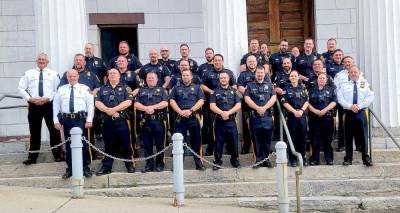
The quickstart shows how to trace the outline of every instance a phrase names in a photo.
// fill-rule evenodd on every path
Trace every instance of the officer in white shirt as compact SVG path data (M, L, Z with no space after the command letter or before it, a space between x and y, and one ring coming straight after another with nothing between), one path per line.
M345 119L344 123L345 133L345 146L346 156L345 154L343 165L347 166L352 164L353 152L353 138L356 144L361 144L362 159L365 166L372 166L373 164L369 155L369 147L367 138L368 134L367 119L366 110L374 100L374 94L371 90L367 81L360 79L360 69L354 65L349 68L349 81L342 84L340 88L338 88L337 93L338 101L345 111Z
M70 137L70 131L73 127L77 127L81 128L85 137L87 137L87 131L84 130L92 127L92 123L94 114L94 97L90 92L90 88L83 84L78 83L79 75L77 70L71 69L67 71L66 77L67 75L68 84L59 87L58 91L55 95L53 105L53 117L55 128L59 130L63 129L65 138L66 139ZM88 144L83 141L83 173L85 177L90 177L93 176L89 167L90 159ZM66 154L67 168L65 174L61 177L68 178L72 176L72 166L70 142L69 140L66 144Z
M22 96L28 103L28 118L30 133L30 142L29 151L35 151L40 150L41 140L41 134L42 120L44 118L50 133L50 145L54 146L62 142L61 141L60 132L55 129L52 118L53 112L52 103L54 95L57 91L57 87L60 81L59 74L55 71L47 68L48 62L49 64L48 57L45 53L40 53L37 57L36 61L37 65L37 68L27 70L21 78L18 87L19 91ZM64 159L64 154L61 147L52 150L56 162L63 161ZM35 164L39 153L29 153L28 159L23 162L26 165Z

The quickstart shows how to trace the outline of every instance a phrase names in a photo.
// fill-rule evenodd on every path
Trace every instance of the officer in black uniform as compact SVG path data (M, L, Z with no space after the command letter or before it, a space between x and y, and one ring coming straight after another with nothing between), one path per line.
M169 50L166 46L160 48L160 52L161 58L159 59L158 60L159 63L165 66L169 69L169 73L172 73L175 68L176 60L173 60L169 58Z
M109 68L117 68L117 59L119 56L123 56L127 58L128 64L128 70L132 70L133 71L138 72L138 69L143 66L142 65L138 58L132 53L128 52L131 50L127 41L120 41L119 44L119 55L116 56L112 58L109 62Z
M320 164L320 153L321 143L323 147L325 160L327 165L333 165L333 151L331 143L333 138L334 128L334 118L336 115L336 111L337 97L335 92L336 86L329 86L327 83L328 79L326 73L321 73L318 77L318 84L314 87L309 90L309 108L310 112L309 121L309 126L311 133L312 152L309 164L312 166Z
M285 93L282 99L283 105L288 112L287 121L288 128L296 150L301 154L303 158L303 162L304 166L309 165L305 157L305 152L307 131L306 112L308 105L308 96L306 88L299 80L299 75L297 71L293 70L290 75L290 84L288 84L286 88ZM289 166L296 166L297 160L295 156L289 151Z
M220 81L219 77L220 73L224 72L229 75L229 85L236 89L236 80L234 75L232 71L224 68L223 64L224 60L222 54L215 54L213 61L214 68L206 73L203 74L202 83L201 87L206 96L206 101L203 112L204 112L203 128L202 129L203 142L207 142L208 144L205 154L207 156L212 155L214 150L214 138L212 137L213 133L213 116L212 112L208 108L208 103L209 98L214 92L216 88L220 87Z
M197 73L200 75L200 79L202 78L203 74L213 69L215 67L213 66L214 50L211 48L209 47L205 49L205 56L206 62L202 64L198 67Z
M180 72L178 73L172 74L171 79L169 82L168 89L170 90L174 88L172 87L179 86L180 86L182 82L182 71L185 70L190 70L189 61L185 60L181 60L179 66ZM192 83L201 85L201 79L196 76L192 76Z
M215 121L214 131L215 139L215 150L214 154L215 160L213 164L222 165L222 161L223 147L225 142L230 143L230 151L231 157L230 162L233 167L238 168L240 165L238 157L239 157L238 150L238 132L236 122L236 114L241 108L240 98L237 93L236 89L229 85L229 74L223 71L219 74L220 87L216 88L212 94L210 100L210 109L216 114ZM220 168L214 165L212 170L217 170Z
M345 69L343 65L342 66L343 52L341 49L336 49L333 53L331 62L326 62L326 66L327 74L333 79L336 75L336 74Z
M307 80L310 76L313 70L312 68L312 64L314 60L323 58L322 57L322 56L316 52L313 51L314 47L314 43L312 38L306 38L304 42L304 52L300 54L300 55L297 60L297 63L293 64L293 70L297 70L299 72L301 81L302 80Z
M96 74L97 76L100 80L101 84L107 83L106 82L107 75L106 77L107 71L106 66L102 59L94 56L94 45L91 43L87 43L85 46L85 61L86 63L85 68L90 71Z
M329 40L328 38L327 45L327 52L324 52L322 55L323 59L326 64L328 63L332 63L333 61L333 57L332 59L333 54L336 49L337 43L336 39L332 38L330 38Z
M313 88L318 86L318 76L321 74L327 74L325 67L324 69L324 64L322 60L320 59L316 59L313 63L313 73L310 74L309 78L303 81L307 87L308 90L310 90ZM334 86L335 86L334 83L333 78L331 78L328 74L327 79L327 85L331 87Z
M286 39L282 39L280 42L279 47L279 52L272 54L269 59L269 63L272 71L272 79L280 72L282 72L283 68L282 63L284 58L292 58L292 54L288 50L288 42Z
M271 52L269 51L268 46L266 43L262 43L264 44L261 44L260 48L261 54L264 60L269 61L270 55L271 57Z
M265 60L261 51L260 52L260 48L259 41L256 39L251 39L249 45L249 47L250 51L244 55L243 56L240 63L240 71L245 71L246 69L246 61L248 56L253 55L256 57L258 66L264 66L266 72L269 72L269 61Z
M157 85L157 73L153 72L149 72L146 77L146 86L139 89L139 91L134 104L137 111L141 113L141 123L143 138L145 157L147 157L153 154L153 142L155 143L157 151L161 151L164 147L166 142L166 136L167 132L166 121L167 114L166 114L168 103L168 97L167 92L164 88ZM155 168L157 172L163 171L165 166L164 163L164 154L156 156ZM146 165L143 171L144 172L154 171L154 159L150 159L146 161Z
M129 127L127 121L128 117L127 109L131 106L133 98L132 92L129 86L120 82L120 74L118 70L114 69L110 69L108 72L108 83L100 88L95 97L95 106L102 112L103 120L102 132L105 146L105 152L114 156L118 156L119 151L122 147L122 157L126 159L133 159L133 151L130 139ZM97 176L108 174L112 172L113 159L106 156L102 161L102 166L96 173ZM133 162L124 162L128 173L132 173L136 171Z
M192 77L193 77L191 72L188 68L182 71L182 84L175 86L172 90L170 96L170 105L177 114L174 124L176 132L181 133L187 139L187 131L189 131L190 137L190 144L193 149L197 154L201 155L201 146L202 148L201 139L200 124L201 108L204 103L205 96L201 89L199 84L196 84L191 81ZM203 171L205 168L202 162L198 157L194 156L195 165L197 170Z
M142 67L139 71L139 76L142 80L146 80L146 77L148 73L153 72L157 74L158 82L157 81L157 86L165 88L167 88L170 80L171 78L171 73L170 73L168 68L160 63L158 61L158 54L157 49L153 48L149 50L149 54L150 62Z
M202 75L203 74L198 72L198 64L194 59L190 58L189 57L190 50L188 44L184 43L180 45L180 49L181 59L177 60L176 63L175 68L172 72L172 74L175 74L180 72L179 65L181 60L185 60L189 61L190 71L191 69L194 78L201 78Z
M248 84L244 96L247 104L251 110L250 113L250 128L254 139L253 144L254 149L254 153L256 157L256 163L268 157L271 150L271 139L273 127L272 114L271 110L276 100L276 96L271 82L265 80L265 75L264 67L258 66L256 70L255 77L255 81ZM272 163L268 160L261 166L273 167Z

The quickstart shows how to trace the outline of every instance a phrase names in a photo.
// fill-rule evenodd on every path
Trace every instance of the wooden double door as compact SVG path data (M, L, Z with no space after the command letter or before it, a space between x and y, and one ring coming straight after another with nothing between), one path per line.
M248 35L249 39L257 39L260 41L260 45L263 43L267 43L271 52L276 52L281 38L286 38L289 43L289 48L296 46L302 50L304 39L309 37L314 38L314 0L247 0Z

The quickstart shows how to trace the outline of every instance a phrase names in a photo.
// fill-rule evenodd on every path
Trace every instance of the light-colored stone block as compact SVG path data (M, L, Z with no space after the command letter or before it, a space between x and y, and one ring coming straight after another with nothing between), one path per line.
M357 28L356 24L339 24L338 27L338 31L337 38L356 38L357 34Z
M33 16L18 16L17 19L18 30L20 31L24 31L28 30L31 31L35 30L35 17Z
M335 9L336 7L335 0L316 0L315 3L316 8L317 10L324 9Z
M351 23L351 10L349 9L343 9L339 10L317 10L316 15L316 21L318 25L321 24L336 24Z
M345 53L356 52L356 51L354 48L353 50L352 39L337 39L337 46L342 49Z
M129 12L133 12L138 13L136 12L145 13L157 13L159 10L159 1L157 0L145 0L147 1L139 0L128 0L128 8Z
M4 128L5 128L6 136L16 136L25 135L29 135L29 126L26 122L26 124L17 124L5 125Z
M191 50L190 53L190 57L195 58L203 58L204 56L204 47L202 42L197 42L195 43L189 43L190 49Z
M0 117L3 119L0 119L0 125L11 124L19 124L26 123L27 121L27 111L25 107L25 109L19 108L15 108L13 109L8 109L0 110ZM11 106L13 105L9 105L7 106Z
M128 7L128 0L111 0L113 1L105 0L100 0L98 1L97 2L97 9L99 13L125 13L129 12Z
M202 1L196 0L188 0L189 2L189 6L190 12L196 12L201 13L202 11Z
M20 62L4 63L3 65L4 69L4 73L2 77L10 78L11 77L19 78L20 77L24 74L26 70L31 69L35 67L35 62L31 61L33 62Z
M143 26L143 28L150 28L154 29L155 28L173 28L173 14L169 14L147 13L145 15L145 24L141 26Z
M351 23L357 23L358 18L357 17L357 9L351 9Z
M16 31L17 29L17 16L0 16L0 31Z
M18 47L18 56L17 61L22 62L33 61L32 59L35 55L36 48L34 47Z
M338 36L338 28L336 24L333 24L329 25L317 25L316 28L317 39L320 40L326 39L326 40L330 38L337 38ZM317 18L321 18L323 17L319 17Z
M0 46L10 46L8 47L15 46L34 46L35 44L35 32L33 31L20 31L16 32L0 32Z
M34 15L34 5L33 0L8 0L6 1L2 1L1 4L2 2L1 14L4 15Z
M193 42L203 42L204 40L204 29L202 28L191 28L190 31L190 41Z
M18 93L18 89L17 86L19 82L20 78L19 77L17 78L0 78L0 85L1 85L0 89L0 93Z
M162 13L184 13L189 12L189 1L185 0L160 0L159 3L159 11Z
M351 8L356 8L356 0L336 0L336 8L340 9Z
M97 11L97 1L95 0L85 0L85 5L87 14L88 13L97 13L98 9Z
M0 78L3 78L4 76L4 64L6 63L0 63Z
M14 62L18 57L18 48L16 47L1 47L0 45L0 62Z
M163 43L187 43L190 39L190 32L186 29L164 29L160 36L160 42Z
M174 28L179 28L198 27L203 27L202 14L200 13L191 13L189 14L174 14L173 18Z
M139 36L138 41L139 39L139 43L158 43L160 40L160 30L158 29L139 29L138 32ZM159 48L158 46L157 48Z
M98 44L99 42L99 31L96 29L92 29L88 30L88 42L95 44Z

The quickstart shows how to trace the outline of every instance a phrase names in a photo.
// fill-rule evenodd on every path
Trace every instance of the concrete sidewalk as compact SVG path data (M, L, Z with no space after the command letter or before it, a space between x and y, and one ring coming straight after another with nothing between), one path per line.
M170 199L164 198L156 198L116 197L104 197L87 195L84 199L70 199L70 190L48 189L37 188L0 186L0 212L15 213L21 213L25 212L34 213L50 213L54 212L61 213L85 213L89 212L102 213L111 212L115 213L124 212L159 213L186 213L219 212L240 213L267 212L260 210L249 208L239 207L237 198L206 198L186 199L184 207L178 208L172 206L172 194Z

